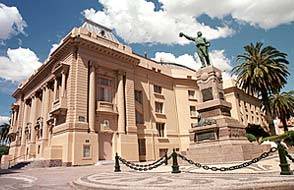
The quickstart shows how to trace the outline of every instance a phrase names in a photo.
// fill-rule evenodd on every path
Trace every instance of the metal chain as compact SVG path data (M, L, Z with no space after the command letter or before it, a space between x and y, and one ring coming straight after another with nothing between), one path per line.
M165 163L165 160L162 160L162 158L156 161L158 163L153 162L156 163L151 166L144 167L140 167L136 166L138 164L131 165L134 164L130 162L125 160L126 159L122 159L120 156L119 159L119 160L128 167L134 170L141 171L145 171L154 169L160 166ZM166 158L168 159L166 160L168 160L172 157L170 156ZM164 156L163 158L165 158Z
M162 160L165 159L165 156L164 156L160 158L156 161L152 163L148 164L146 164L142 165L133 163L126 160L120 157L119 158L121 161L127 163L129 165L131 165L137 167L149 167L154 165L158 163Z
M254 163L256 163L262 159L266 158L267 157L272 153L277 151L277 148L273 147L267 152L265 152L258 157L251 160L247 162L245 162L241 164L228 167L211 167L207 165L203 165L200 163L192 161L194 160L189 159L186 157L180 154L178 154L179 157L184 160L188 162L189 164L194 165L199 168L202 168L206 170L218 171L229 171L243 168L248 166Z
M288 153L289 152L285 150L286 156L293 162L294 162L294 158Z

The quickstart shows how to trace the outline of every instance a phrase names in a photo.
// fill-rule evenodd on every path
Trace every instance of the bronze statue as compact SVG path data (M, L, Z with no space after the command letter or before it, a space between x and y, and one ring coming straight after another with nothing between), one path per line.
M197 53L200 59L202 65L201 69L202 68L206 66L209 66L210 64L208 49L208 48L210 45L210 44L203 36L202 38L202 34L199 30L199 32L197 32L197 36L196 38L188 36L181 32L179 34L180 37L184 37L183 36L187 39L192 41L195 42L197 49Z

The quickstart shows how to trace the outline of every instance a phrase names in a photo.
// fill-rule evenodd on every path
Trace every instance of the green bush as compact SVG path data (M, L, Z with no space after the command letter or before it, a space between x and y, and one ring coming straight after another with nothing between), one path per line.
M246 134L247 139L251 142L257 141L257 139L253 134L247 133Z
M280 141L284 140L285 143L290 146L294 146L294 131L289 131L287 132L286 132L282 134L277 136L278 135L274 136L266 137L262 139L262 142L269 140L270 141Z
M1 145L0 146L0 162L3 155L7 155L9 152L9 146Z
M247 134L251 134L255 136L257 138L264 137L262 138L267 137L269 136L269 133L264 130L260 125L248 124L248 126L246 128L246 132Z

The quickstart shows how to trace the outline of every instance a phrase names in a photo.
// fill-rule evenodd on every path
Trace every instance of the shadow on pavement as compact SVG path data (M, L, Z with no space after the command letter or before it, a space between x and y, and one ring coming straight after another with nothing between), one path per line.
M20 173L18 171L11 169L0 169L0 176L5 174L9 174Z

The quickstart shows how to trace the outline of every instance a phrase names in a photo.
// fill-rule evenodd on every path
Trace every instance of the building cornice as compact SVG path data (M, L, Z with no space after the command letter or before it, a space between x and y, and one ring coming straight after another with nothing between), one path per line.
M236 86L232 86L230 87L224 88L224 92L225 94L232 93L239 93L242 95L240 96L245 96L253 100L260 102L260 99L247 93L243 90L239 88Z

